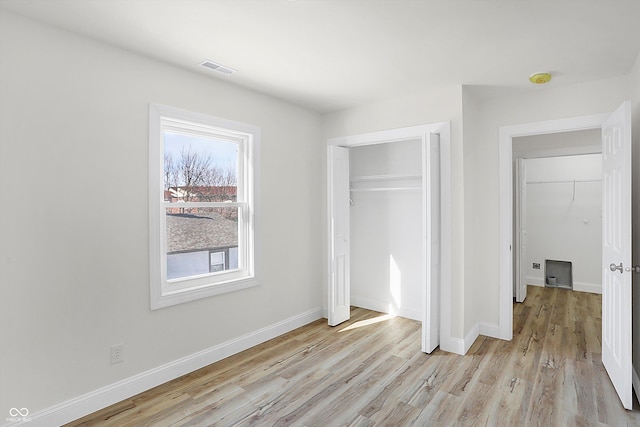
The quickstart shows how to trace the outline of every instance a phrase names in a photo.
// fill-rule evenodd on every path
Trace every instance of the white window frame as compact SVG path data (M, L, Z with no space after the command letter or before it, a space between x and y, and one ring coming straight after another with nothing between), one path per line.
M202 298L235 291L259 285L258 240L259 161L260 129L255 126L157 104L149 103L149 215L150 265L150 305L152 310ZM166 276L166 208L177 206L164 201L164 140L163 135L165 131L218 139L237 143L239 147L237 202L188 202L189 207L238 207L238 238L239 269L213 273L187 278L168 280Z

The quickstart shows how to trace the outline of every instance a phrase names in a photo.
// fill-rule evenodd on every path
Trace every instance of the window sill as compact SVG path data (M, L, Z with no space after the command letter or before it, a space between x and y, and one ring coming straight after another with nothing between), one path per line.
M253 287L259 286L258 278L252 277L251 278L241 279L223 283L209 285L186 289L174 290L164 290L156 295L151 295L151 310L154 310L191 301L232 292Z

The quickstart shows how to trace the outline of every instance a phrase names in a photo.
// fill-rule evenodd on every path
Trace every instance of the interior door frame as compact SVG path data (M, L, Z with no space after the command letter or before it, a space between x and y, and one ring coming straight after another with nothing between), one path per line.
M429 151L424 148L428 146L429 134L438 134L440 139L440 174L439 178L440 186L440 301L427 301L427 282L431 269L430 260L425 256L422 268L423 274L423 309L422 336L423 352L427 336L428 330L426 326L429 313L434 309L439 309L440 316L439 337L439 344L441 348L446 349L451 348L451 242L451 178L450 155L450 121L393 129L328 139L327 146L339 146L347 148L386 143L391 143L418 139L422 141L423 153L423 180L426 173L425 166L428 162ZM423 248L430 244L429 236L423 231ZM428 187L423 184L422 191L423 204L427 196ZM331 264L327 262L328 277L331 278ZM328 228L328 241L331 241L331 230ZM331 168L328 157L327 171ZM327 287L331 286L331 281L327 280ZM328 287L328 294L332 291Z
M519 137L595 129L600 129L611 113L600 114L503 126L499 128L499 220L500 224L499 239L499 339L511 340L513 336L513 267L514 261L512 249L514 240L513 231L513 215L514 209L513 190L513 150L512 141L514 137Z

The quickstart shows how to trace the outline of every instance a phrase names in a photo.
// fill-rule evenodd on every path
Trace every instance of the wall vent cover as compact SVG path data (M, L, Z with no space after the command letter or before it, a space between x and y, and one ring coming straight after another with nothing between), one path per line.
M212 70L224 75L230 75L234 74L237 70L222 65L209 60L206 60L199 64L205 68Z

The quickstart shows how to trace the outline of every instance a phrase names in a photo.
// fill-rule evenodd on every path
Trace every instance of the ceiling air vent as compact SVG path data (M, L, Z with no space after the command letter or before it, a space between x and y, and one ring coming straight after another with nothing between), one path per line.
M236 70L214 62L209 60L206 60L199 64L205 68L215 71L224 75L230 75L235 74Z

